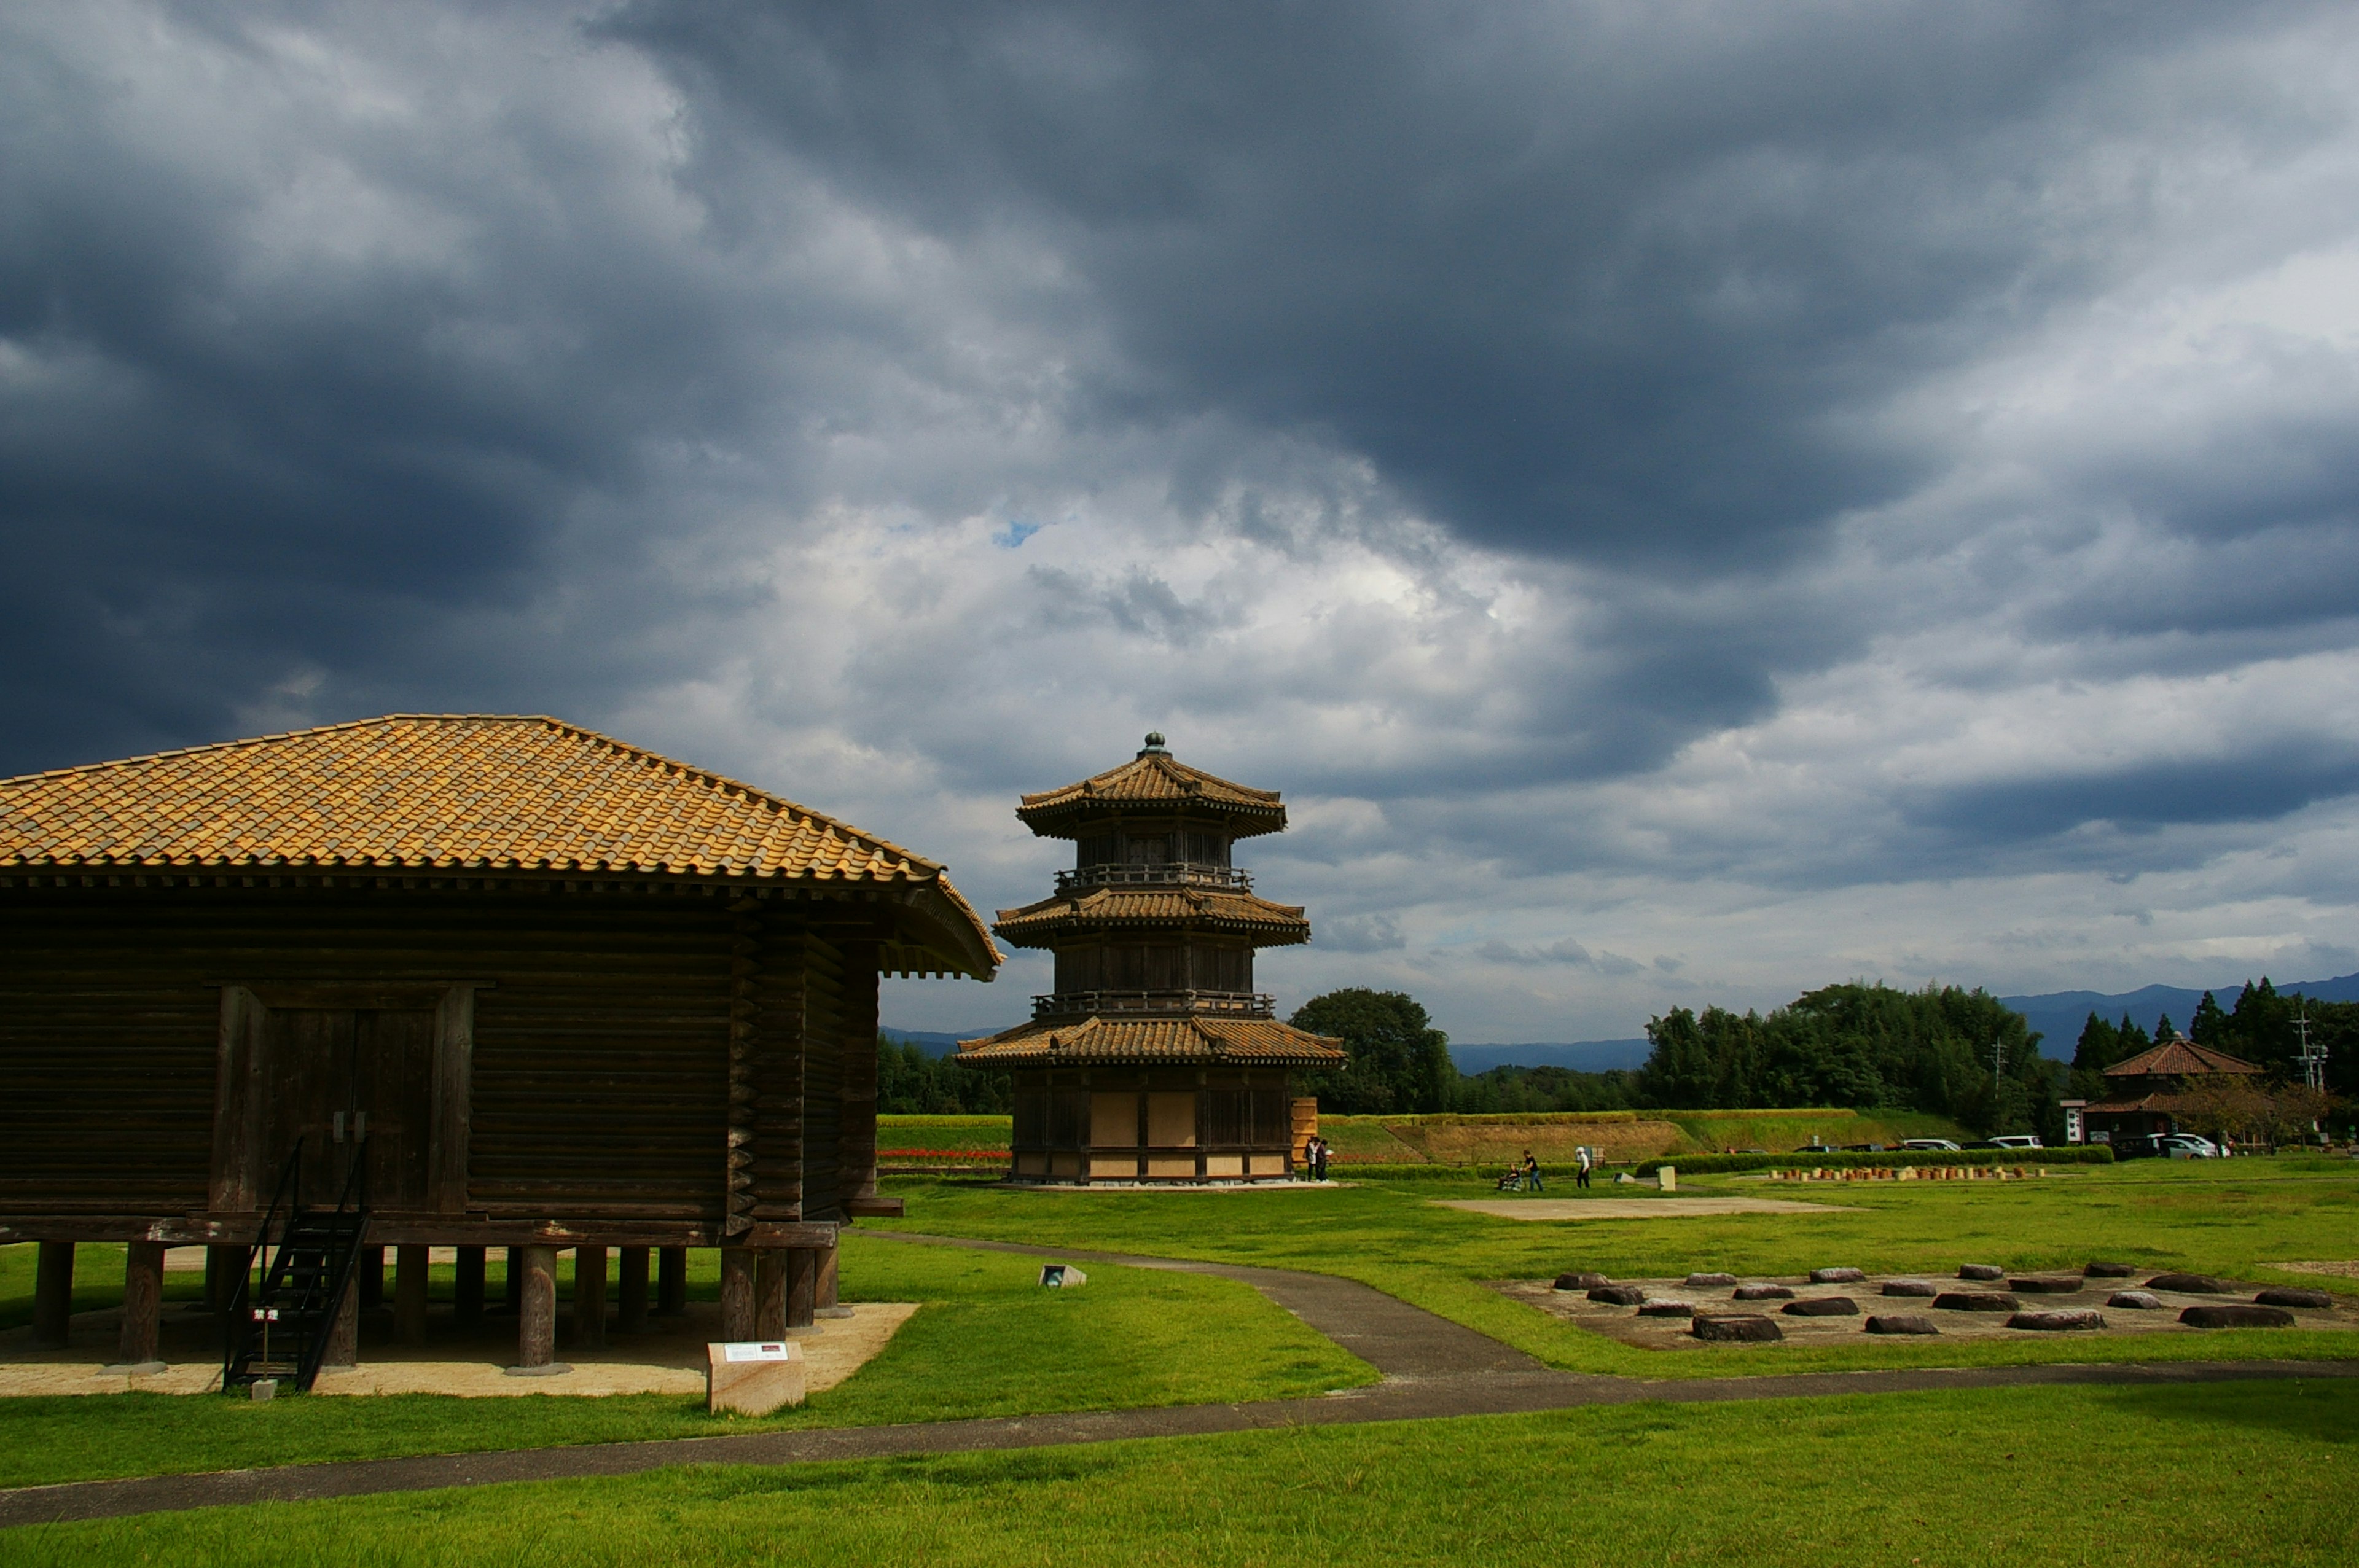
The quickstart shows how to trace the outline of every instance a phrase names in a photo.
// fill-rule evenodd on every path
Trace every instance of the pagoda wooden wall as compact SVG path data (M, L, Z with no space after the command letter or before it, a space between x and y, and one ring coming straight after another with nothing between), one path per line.
M28 1217L203 1216L216 1164L216 1082L225 1029L223 988L295 989L473 981L472 1063L464 1091L463 1192L442 1220L698 1225L838 1217L846 1191L872 1179L875 989L870 916L853 905L740 902L691 890L573 891L543 880L458 890L394 878L387 887L256 886L30 886L19 876L0 888L0 1207L11 1240L29 1238ZM864 964L856 973L845 964L847 932Z

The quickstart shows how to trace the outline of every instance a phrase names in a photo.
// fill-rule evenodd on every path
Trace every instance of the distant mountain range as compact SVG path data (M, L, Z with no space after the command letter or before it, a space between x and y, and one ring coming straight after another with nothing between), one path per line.
M2115 1023L2125 1014L2150 1034L2166 1013L2179 1029L2185 1030L2204 990L2154 985L2127 993L2111 994L2074 991L1999 998L2002 1004L2024 1015L2031 1028L2042 1033L2041 1054L2060 1060L2069 1060L2091 1011ZM2279 993L2300 993L2316 1000L2359 1001L2359 973L2324 980L2276 984ZM2242 979L2210 989L2223 1010L2232 1010L2245 982Z
M1649 1051L1650 1042L1639 1039L1519 1044L1451 1044L1450 1054L1460 1072L1472 1076L1502 1065L1527 1067L1552 1066L1592 1072L1642 1065Z
M995 1033L1006 1025L994 1025L973 1030L952 1033L908 1031L887 1027L880 1028L880 1033L906 1044L919 1045L929 1056L940 1057L951 1054L960 1041L977 1038Z
M2069 1060L2090 1011L2116 1023L2125 1013L2149 1033L2166 1013L2183 1031L2193 1014L2203 989L2152 985L2128 993L2110 994L2081 990L1998 998L2003 1004L2025 1016L2030 1028L2042 1033L2041 1053L2055 1059ZM1648 1040L1634 1039L1514 1044L1451 1044L1449 1052L1459 1071L1471 1076L1502 1065L1527 1067L1554 1066L1591 1072L1641 1066L1650 1048ZM2323 980L2277 984L2280 993L2300 993L2319 1000L2359 1001L2359 973ZM959 1033L916 1032L886 1028L882 1033L940 1057L954 1050L957 1042L996 1032L993 1026ZM2212 989L2221 1007L2232 1010L2245 981L2241 979Z

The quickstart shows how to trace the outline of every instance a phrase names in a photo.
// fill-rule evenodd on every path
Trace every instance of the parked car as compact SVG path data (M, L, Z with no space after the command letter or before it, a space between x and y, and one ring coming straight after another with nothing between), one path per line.
M2191 1133L2175 1132L2161 1135L2157 1139L2158 1153L2173 1158L2222 1158L2223 1151L2210 1140Z
M1990 1146L2002 1149L2027 1150L2036 1150L2043 1147L2042 1141L2037 1135L2024 1134L2020 1135L1996 1135L1989 1141Z
M1954 1141L1939 1138L1923 1138L1904 1140L1900 1146L1903 1151L1957 1152L1962 1146Z
M2111 1139L2109 1145L2116 1161L2159 1156L2162 1152L2159 1137L2153 1135L2117 1135Z

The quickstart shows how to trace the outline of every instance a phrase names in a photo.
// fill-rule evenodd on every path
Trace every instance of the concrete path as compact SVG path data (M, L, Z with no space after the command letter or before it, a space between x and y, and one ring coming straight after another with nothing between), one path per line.
M1280 1428L1524 1412L1653 1400L1685 1403L1958 1389L2075 1384L2149 1385L2295 1378L2359 1378L2359 1361L2002 1368L1650 1380L1554 1371L1498 1342L1353 1281L1289 1271L872 1231L898 1240L1216 1275L1248 1283L1379 1370L1384 1382L1321 1398L762 1433L353 1462L81 1483L0 1491L0 1528L267 1501L299 1501L502 1483L624 1476L676 1465L783 1465L916 1454L971 1453Z

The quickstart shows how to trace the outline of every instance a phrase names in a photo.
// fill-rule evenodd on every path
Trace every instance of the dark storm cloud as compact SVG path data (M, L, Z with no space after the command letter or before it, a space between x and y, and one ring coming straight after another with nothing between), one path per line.
M2341 741L2298 743L2285 741L2223 756L2153 762L2083 775L2000 781L1902 794L1899 803L1910 820L1970 846L2020 845L2098 824L2139 833L2178 824L2203 825L2265 821L2359 790L2359 750ZM2072 859L2068 847L2058 846L2060 858Z
M1878 403L1897 387L2101 285L2147 228L2141 178L2065 195L2092 144L2167 127L2171 137L2300 139L2300 115L2270 116L2265 85L2223 80L2209 98L2142 103L2115 86L2227 23L2220 8L1407 5L720 5L646 0L619 13L613 31L661 54L692 87L713 191L729 200L731 150L747 135L776 138L852 191L947 236L1020 228L1054 247L1111 319L1132 372L1095 389L1104 416L1211 406L1337 440L1468 539L1546 553L1723 568L1789 551L1843 510L1887 499L1942 464L1946 454L1878 430Z
M375 128L327 109L286 112L257 129L158 92L147 61L71 58L28 29L0 47L0 328L16 373L0 379L0 477L16 606L0 635L11 678L0 700L1 772L222 734L238 700L316 671L342 671L346 701L389 706L508 705L539 687L594 685L602 648L537 649L528 636L474 644L458 623L475 614L515 614L550 589L552 543L562 534L603 529L634 503L651 445L730 427L741 377L722 294L649 254L578 148L488 144L456 109L467 88L451 61L408 59L426 113ZM211 67L269 96L299 96L253 38L229 28L187 37L198 79ZM398 57L397 39L383 32L351 42Z

